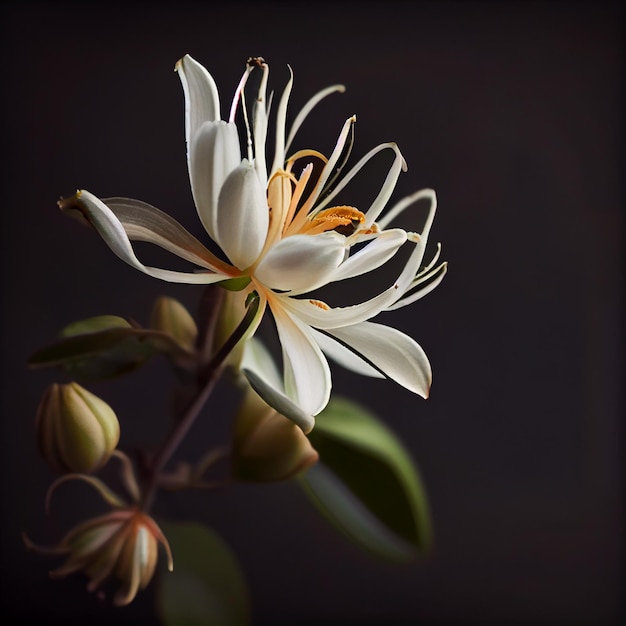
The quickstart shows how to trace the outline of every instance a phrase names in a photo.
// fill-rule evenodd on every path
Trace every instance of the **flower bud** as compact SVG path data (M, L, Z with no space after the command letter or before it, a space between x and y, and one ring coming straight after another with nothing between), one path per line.
M108 404L76 383L53 384L46 391L39 405L36 421L37 438L41 454L55 471L86 473L92 472L104 465L119 442L120 432L119 422L114 412Z
M179 302L172 298L163 296L158 298L154 305L151 316L151 327L169 335L182 347L190 352L194 350L196 341L198 334L198 328L193 318L186 308Z
M290 478L316 462L319 456L302 430L291 421L267 405L250 387L235 419L235 430L232 459L232 468L233 477L238 480L254 482L271 482Z
M27 547L37 552L47 554L67 555L67 560L58 568L50 572L51 578L61 578L78 571L82 571L91 579L86 588L92 592L99 588L110 577L116 578L121 584L113 599L113 603L118 606L128 605L133 600L139 590L146 587L154 574L158 557L158 544L163 543L168 557L168 569L172 572L173 566L172 554L167 540L158 526L151 517L133 507L114 510L104 515L83 522L70 531L57 546L46 548L35 545L25 536L23 537Z

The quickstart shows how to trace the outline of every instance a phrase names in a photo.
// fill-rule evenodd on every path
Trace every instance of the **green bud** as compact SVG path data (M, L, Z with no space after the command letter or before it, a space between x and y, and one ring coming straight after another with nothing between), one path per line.
M120 432L119 422L114 412L108 404L73 381L68 384L53 384L45 392L38 409L36 421L36 433L41 454L54 471L88 473L97 470L106 463L119 442Z
M162 296L157 299L154 305L151 316L151 327L169 335L182 347L190 352L194 351L198 332L197 326L192 316L182 304L173 298Z
M319 456L302 430L291 421L267 405L250 387L235 418L235 428L231 469L234 478L241 481L260 482L268 482L284 480L292 477L317 462Z

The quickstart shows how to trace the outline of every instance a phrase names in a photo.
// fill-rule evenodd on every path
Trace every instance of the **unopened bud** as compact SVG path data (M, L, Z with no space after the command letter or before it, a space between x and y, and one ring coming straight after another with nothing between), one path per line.
M55 471L86 473L94 471L106 463L119 442L120 432L119 422L114 412L108 404L76 383L53 384L46 391L39 405L36 421L37 438L42 455Z
M232 469L233 477L238 480L256 482L270 482L288 479L317 462L319 456L302 430L291 421L270 407L250 388L246 395L235 419L235 430L232 459Z
M151 320L151 327L156 330L163 332L171 336L180 346L189 351L194 350L198 332L197 326L193 318L186 308L178 301L172 298L163 296L158 298L155 303L152 311Z

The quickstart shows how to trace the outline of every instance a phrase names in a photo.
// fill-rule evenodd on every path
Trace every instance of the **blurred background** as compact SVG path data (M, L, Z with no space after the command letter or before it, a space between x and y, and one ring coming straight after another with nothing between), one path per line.
M122 264L94 234L58 213L56 200L81 186L100 196L138 197L168 212L201 238L186 173L182 90L173 64L188 52L206 66L217 81L225 113L248 56L262 56L271 64L270 83L279 94L293 67L292 114L318 89L339 82L348 90L323 102L301 131L300 144L329 153L345 118L357 113L355 160L379 142L397 141L410 167L398 183L395 198L432 186L440 199L432 240L441 241L450 272L438 290L387 320L415 337L428 353L435 374L431 398L425 402L388 381L371 381L334 369L336 390L368 404L403 439L420 468L432 506L436 549L428 559L401 566L381 563L353 546L326 523L293 483L180 494L162 500L160 513L205 521L222 536L240 560L250 588L255 622L405 620L415 624L618 624L623 617L623 485L622 118L623 12L618 2L231 2L225 3L4 3L2 10L3 139L2 234L2 609L16 623L153 623L153 585L128 608L113 610L85 592L82 576L51 582L46 572L59 562L24 551L20 532L46 544L60 539L71 513L91 515L94 499L86 487L66 486L46 516L43 496L53 478L34 447L34 416L39 397L55 373L26 370L26 359L70 321L104 313L131 316L146 324L154 298L167 293L195 310L202 288L159 283ZM125 380L92 387L118 410L123 426L122 446L158 441L168 423L163 411L169 374L159 360ZM383 159L350 188L352 205L367 206L390 164Z

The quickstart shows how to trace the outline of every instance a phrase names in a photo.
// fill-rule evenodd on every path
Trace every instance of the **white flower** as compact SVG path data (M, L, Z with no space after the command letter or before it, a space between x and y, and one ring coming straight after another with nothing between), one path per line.
M198 214L210 238L218 244L228 260L218 258L170 216L143 202L124 198L100 199L84 190L60 202L61 209L79 209L121 259L150 276L171 282L207 284L234 278L250 279L245 293L255 290L260 296L259 312L248 336L254 333L267 306L273 312L283 352L283 376L271 376L265 358L258 360L254 343L246 344L242 368L255 389L269 404L298 423L307 433L314 425L314 416L326 406L332 386L327 356L360 374L389 378L423 397L428 395L432 374L426 355L415 341L398 330L368 321L381 312L396 309L421 298L440 282L446 271L446 263L437 264L438 255L424 267L422 261L436 206L435 192L429 189L418 191L384 212L401 171L407 167L395 143L381 144L370 151L343 176L339 177L351 150L355 116L346 119L333 152L327 157L314 150L288 151L303 120L320 100L344 87L334 85L316 94L297 115L287 136L286 118L293 77L288 82L275 112L275 155L268 167L266 149L269 109L267 98L268 65L261 59L250 59L234 96L227 122L221 119L219 95L210 73L188 55L176 64L185 94L187 156L191 187ZM387 263L406 242L414 247L406 263L389 287L370 299L347 307L334 307L304 295L328 284L365 274ZM331 203L370 159L383 150L393 150L394 160L376 198L366 210ZM187 273L144 266L136 256L130 240L153 242L202 269ZM421 234L388 227L400 213L423 198L431 203ZM244 97L246 80L255 67L263 74L250 121ZM240 136L235 122L240 102L246 135ZM303 159L322 162L315 171L312 161L296 171ZM242 159L239 145L247 145L247 155Z

